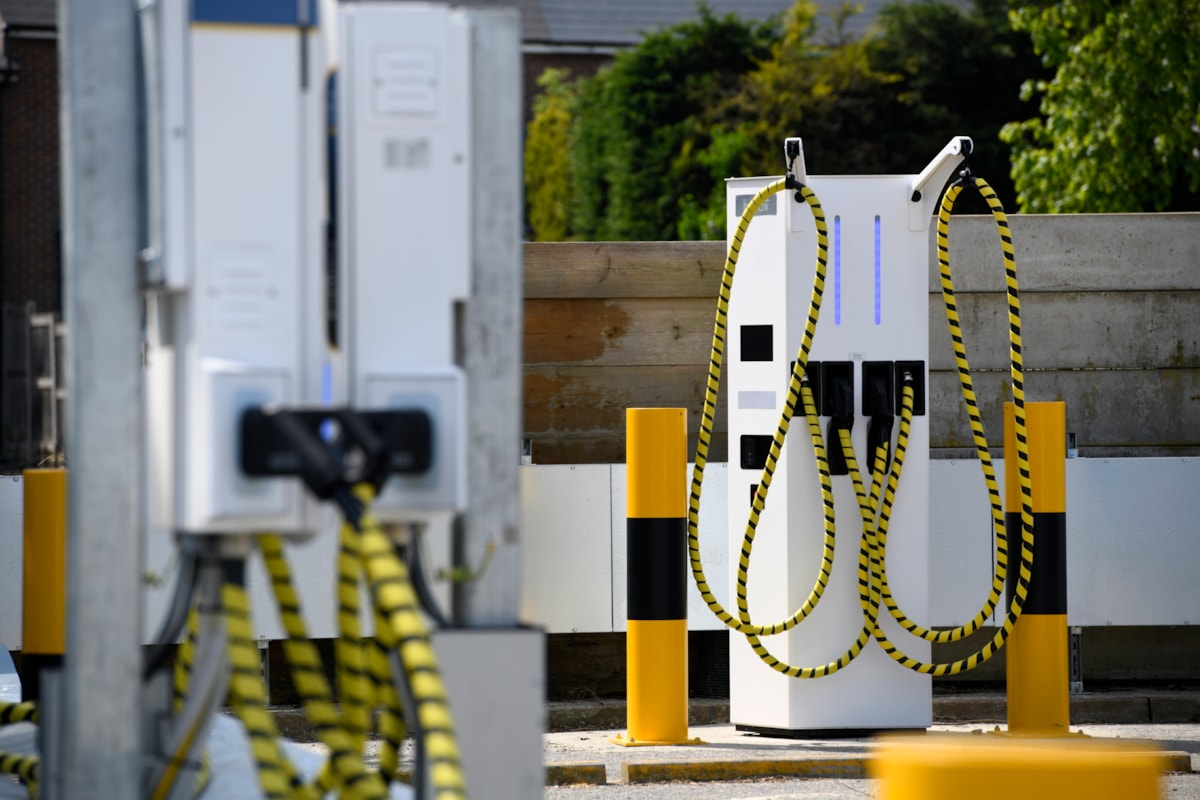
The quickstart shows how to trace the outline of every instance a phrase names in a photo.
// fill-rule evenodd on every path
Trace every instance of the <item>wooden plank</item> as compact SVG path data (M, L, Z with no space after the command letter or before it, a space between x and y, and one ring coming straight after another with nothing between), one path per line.
M1153 370L1085 370L1034 372L1026 375L1026 401L1060 400L1067 404L1067 427L1077 434L1081 455L1095 454L1186 455L1200 453L1200 368ZM931 377L929 405L931 412L930 442L933 448L972 448L970 429L955 372L936 372ZM1001 444L1003 403L1011 399L1007 373L987 372L974 375L974 384L989 441L997 449Z
M689 453L694 452L701 403L702 377L691 367L526 367L525 435L534 441L535 463L600 463L623 460L625 407L684 407L689 409ZM1200 455L1200 369L1171 369L1163 370L1083 370L1033 372L1026 375L1027 400L1064 400L1068 405L1068 428L1077 433L1083 455ZM955 372L932 373L929 400L931 419L931 445L935 450L960 451L973 447ZM997 372L978 372L974 384L992 447L1000 448L1003 403L1010 399L1008 375ZM725 403L722 397L718 407L711 459L717 462L727 457Z
M1200 291L1200 213L1169 214L1015 215L1009 218L1023 292L1068 291ZM716 297L725 260L725 242L526 243L524 291L526 298L681 297ZM958 292L1004 291L1004 267L994 222L987 216L953 217L950 230L950 256ZM929 291L941 291L934 232L930 227Z
M526 298L698 297L716 297L724 267L725 243L720 241L693 242L526 243L525 248L525 271L524 290Z
M1200 291L1200 271L1194 268L1200 261L1200 213L1158 214L1016 215L1009 218L1022 291L1119 291L1134 288L1145 291ZM989 216L953 217L950 229L950 261L957 291L998 291L1004 289L1004 269L995 224ZM930 291L940 291L939 270L933 245L935 233L931 227Z
M1024 295L1022 302L1022 327L1027 369L1200 368L1200 292L1068 292ZM708 362L715 309L712 300L700 298L644 299L526 300L525 305L525 363L540 365L695 365L702 370ZM1006 370L1009 361L1007 296L995 293L961 293L955 296L972 368ZM929 297L930 356L932 369L952 369L953 358L940 294Z
M554 436L547 434L530 436L533 450L533 463L540 465L595 464L625 463L625 444L623 431L619 434ZM726 432L722 432L719 436L715 436L710 446L709 459L710 463L724 463L728 457ZM697 433L690 429L687 450L689 461L694 457L697 441Z
M1070 292L1022 294L1022 333L1025 364L1028 369L1161 369L1200 367L1200 292ZM999 293L957 293L956 300L969 359L973 369L1008 369L1009 360L1007 295ZM930 296L930 357L932 369L953 369L954 362L941 293Z
M625 409L632 407L677 407L688 408L689 452L694 452L703 399L705 373L691 366L554 367L527 366L525 370L524 436L533 440L535 463L597 463L591 459L624 461ZM715 460L725 458L726 417L723 394L719 396L713 443L721 445L709 457ZM584 456L586 460L577 461L568 459Z
M541 365L558 364L586 364L599 366L640 365L692 365L704 370L709 362L716 307L715 301L707 298L676 298L672 299L534 299L525 301L525 363Z

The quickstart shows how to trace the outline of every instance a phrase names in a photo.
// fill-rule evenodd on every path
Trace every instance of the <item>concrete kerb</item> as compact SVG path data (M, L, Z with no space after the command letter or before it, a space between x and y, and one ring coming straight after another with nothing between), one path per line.
M1140 691L1136 692L1087 693L1071 695L1071 724L1151 724L1200 722L1200 692ZM626 707L624 699L596 699L576 701L556 701L546 704L546 732L618 730L626 726ZM1005 696L1001 693L962 693L950 695L935 695L933 699L933 718L935 723L1003 723L1006 718ZM273 711L280 734L296 742L316 742L315 731L300 708L276 707ZM692 698L689 704L689 725L697 726L729 724L729 701L724 699Z
M1070 699L1072 724L1140 724L1200 722L1200 692L1131 691L1075 694ZM621 729L626 723L625 700L597 699L574 701L556 701L547 704L547 732ZM1003 724L1006 720L1006 697L998 692L938 695L933 696L933 719L935 723L973 722ZM689 705L689 724L695 726L728 724L730 720L728 699L692 698Z
M547 782L554 785L576 783L640 785L673 782L713 782L770 779L865 779L874 777L878 742L870 738L809 740L762 737L740 732L728 724L691 729L709 745L696 748L665 746L632 754L607 745L612 731L555 733L546 735ZM1164 773L1193 773L1193 752L1200 754L1200 727L1193 725L1090 725L1083 736L1047 738L1046 743L1077 741L1083 748L1095 743L1112 742L1115 748L1142 742L1154 750ZM936 725L928 734L928 743L963 741L1013 742L1006 736L992 736L988 725L961 723Z

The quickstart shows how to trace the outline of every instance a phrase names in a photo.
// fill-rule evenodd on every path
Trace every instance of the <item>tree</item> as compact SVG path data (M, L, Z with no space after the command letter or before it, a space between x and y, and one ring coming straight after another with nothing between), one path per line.
M803 139L807 163L812 171L821 174L878 172L886 151L886 127L880 123L886 106L894 102L892 87L898 77L874 68L872 61L879 44L875 37L851 38L844 33L845 22L860 8L846 4L836 12L834 41L825 44L816 40L819 9L815 0L799 0L786 15L782 37L772 49L771 56L747 77L739 102L741 114L754 148L750 164L752 171L761 174L779 174L783 167L782 144L786 137L800 135Z
M1194 0L1125 0L1111 3L1098 0L1024 0L1012 10L1013 25L1028 32L1045 64L1055 70L1052 81L1028 81L1023 89L1028 97L1040 97L1040 116L1004 127L1003 138L1013 146L1013 172L1022 212L1115 212L1200 209L1200 46L1200 8Z
M977 146L971 164L1011 207L1014 192L1007 178L1009 153L998 137L1004 122L1031 114L1035 106L1021 100L1021 83L1042 71L1027 34L1012 31L1004 0L977 0L970 11L932 0L885 5L874 27L860 38L847 32L860 7L845 1L831 13L832 36L815 0L797 0L781 22L751 25L732 16L718 18L702 7L697 19L650 35L593 77L569 84L558 77L548 78L547 90L557 94L539 105L527 141L527 195L534 234L539 238L624 239L722 238L725 233L725 177L744 175L775 175L783 171L782 142L788 136L803 136L808 169L815 174L903 174L919 171L954 134L971 134ZM987 211L983 201L969 193L959 211ZM558 156L570 152L566 169ZM564 230L562 208L570 209Z
M731 14L719 18L702 5L697 18L648 35L637 46L617 54L611 66L582 81L579 90L572 151L572 170L578 193L572 216L572 227L582 238L664 240L678 236L681 202L702 206L712 195L714 160L697 158L712 146L715 128L723 153L737 145L737 139L722 138L714 121L728 98L737 93L741 76L767 56L778 27L773 23L746 22Z
M971 135L976 146L971 165L1008 202L1014 195L1008 176L1008 149L998 137L1004 123L1032 110L1019 99L1022 80L1040 70L1027 36L1011 31L1003 0L977 0L970 12L943 2L890 3L882 8L872 29L859 39L845 35L846 24L860 8L844 3L833 15L834 37L826 42L819 39L817 8L811 0L799 0L788 16L783 37L769 60L747 78L746 108L764 111L753 127L755 168L773 174L781 170L780 144L785 136L803 136L808 169L815 174L901 174L919 171L955 134ZM961 210L985 210L983 203L968 195Z
M532 118L527 126L524 159L526 182L525 190L531 239L535 241L562 241L569 237L569 221L572 198L572 177L570 167L570 136L576 98L566 70L548 69L537 79L542 92L535 100Z
M915 3L892 3L879 12L880 45L873 62L877 70L900 76L893 88L897 102L888 108L896 116L887 121L889 148L909 163L888 163L889 172L903 172L918 169L955 134L971 135L975 146L970 161L973 171L989 183L1006 206L1015 209L1015 191L1010 175L1010 148L999 137L1005 123L1031 114L1035 107L1020 96L1023 81L1045 75L1027 34L1013 31L1008 19L1006 0L977 0L969 11L944 3L923 0ZM987 207L973 195L966 195L963 210L985 212Z

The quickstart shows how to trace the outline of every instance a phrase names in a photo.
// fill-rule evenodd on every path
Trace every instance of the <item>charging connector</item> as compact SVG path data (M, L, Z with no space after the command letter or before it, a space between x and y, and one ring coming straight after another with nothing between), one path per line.
M841 445L839 431L843 430L851 431L854 423L854 371L852 362L825 362L823 366L822 397L822 411L831 418L827 426L826 445L830 475L845 475L849 473L847 462Z
M883 466L885 470L890 462L891 454L891 437L894 426L896 407L893 402L895 375L893 362L864 362L862 367L863 385L862 414L869 419L867 437L866 468L873 471L877 455L882 446L886 458Z

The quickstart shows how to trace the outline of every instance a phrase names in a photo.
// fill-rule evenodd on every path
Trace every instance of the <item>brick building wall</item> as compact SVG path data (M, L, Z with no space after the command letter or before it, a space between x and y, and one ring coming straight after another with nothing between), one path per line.
M39 311L61 311L60 189L57 66L57 40L48 36L30 38L9 32L8 51L20 64L15 82L0 84L0 303L19 306L31 300Z

